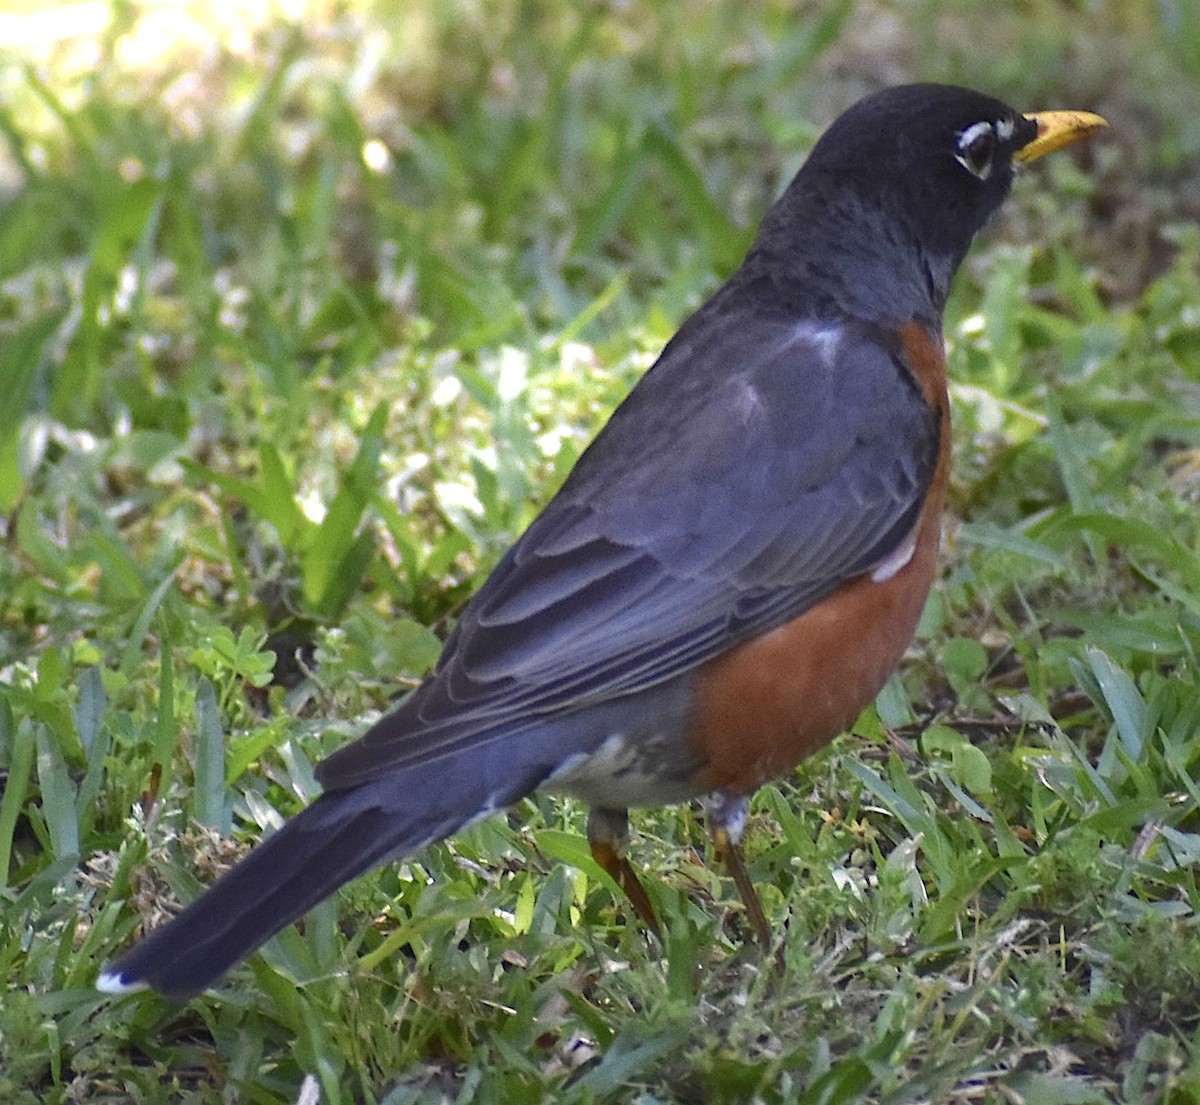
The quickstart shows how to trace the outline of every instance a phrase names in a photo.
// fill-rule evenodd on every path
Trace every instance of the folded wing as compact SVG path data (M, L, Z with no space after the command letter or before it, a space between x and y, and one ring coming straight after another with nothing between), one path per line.
M412 764L430 762L546 718L651 687L694 668L737 642L780 625L819 601L844 581L879 564L910 535L937 461L938 416L926 403L900 348L866 325L857 333L783 320L741 326L725 312L708 310L683 328L580 460L561 490L507 554L465 610L432 677L364 737L321 763L317 775L327 790L349 787Z

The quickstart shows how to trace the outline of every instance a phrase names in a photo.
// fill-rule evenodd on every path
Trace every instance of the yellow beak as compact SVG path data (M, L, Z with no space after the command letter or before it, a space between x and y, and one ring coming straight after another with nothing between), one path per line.
M1094 113L1068 110L1032 113L1025 117L1037 124L1038 132L1036 138L1013 155L1015 160L1022 163L1028 163L1077 141L1091 136L1109 125L1104 118Z

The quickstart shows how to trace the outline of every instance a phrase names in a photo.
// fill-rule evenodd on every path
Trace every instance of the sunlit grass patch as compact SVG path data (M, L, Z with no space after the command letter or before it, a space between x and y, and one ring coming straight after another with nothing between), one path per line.
M1001 13L965 3L893 12L862 4L519 5L18 4L0 15L0 650L0 1100L293 1101L309 1072L326 1100L1083 1101L1191 1100L1200 1085L1195 1000L1200 604L1200 273L1191 189L1197 162L1194 4ZM904 669L850 736L759 794L746 853L778 937L768 962L753 955L732 883L710 860L700 815L688 808L636 814L634 849L667 925L662 948L642 934L585 853L579 806L540 798L351 886L184 1010L147 995L117 1003L91 990L97 967L315 793L311 767L427 671L458 608L569 469L589 438L683 318L736 263L758 217L822 124L868 85L911 77L964 79L1030 108L1108 95L1116 124L1107 145L1026 179L961 276L947 318L957 432L943 576Z

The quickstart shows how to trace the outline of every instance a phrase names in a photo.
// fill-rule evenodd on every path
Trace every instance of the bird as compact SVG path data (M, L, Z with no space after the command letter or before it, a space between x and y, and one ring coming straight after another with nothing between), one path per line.
M764 219L740 267L683 324L580 457L564 483L465 606L432 673L399 706L316 767L322 793L183 910L100 971L96 986L109 994L144 989L183 999L208 988L268 939L354 877L437 842L538 791L584 800L590 849L653 932L658 921L628 856L628 810L701 800L717 854L725 856L759 944L770 941L769 925L739 852L750 796L851 726L904 658L936 574L951 441L942 319L950 284L973 239L1009 194L1016 167L1100 131L1106 120L1085 110L1022 113L987 95L950 85L912 84L875 91L834 120Z

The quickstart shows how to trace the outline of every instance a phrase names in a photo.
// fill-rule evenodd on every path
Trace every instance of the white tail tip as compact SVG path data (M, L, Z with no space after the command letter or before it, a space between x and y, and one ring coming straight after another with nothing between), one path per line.
M133 982L127 982L121 974L106 971L102 971L96 979L95 986L98 991L108 994L121 995L133 993L147 989L147 984L139 981Z

